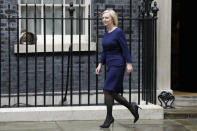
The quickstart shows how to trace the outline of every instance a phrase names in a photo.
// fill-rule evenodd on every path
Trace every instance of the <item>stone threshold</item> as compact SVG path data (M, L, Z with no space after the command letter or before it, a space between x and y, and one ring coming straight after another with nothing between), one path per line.
M164 119L184 119L197 118L197 111L195 107L191 108L187 107L183 108L185 107L181 108L173 109L165 109L164 112Z

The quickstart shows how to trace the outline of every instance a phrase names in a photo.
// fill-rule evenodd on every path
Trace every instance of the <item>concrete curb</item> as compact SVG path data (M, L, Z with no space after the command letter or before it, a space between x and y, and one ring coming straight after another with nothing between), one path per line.
M1 108L0 111L0 122L17 121L46 121L67 120L101 120L105 119L106 111L106 107L104 106L80 106L76 107L36 107L16 108ZM140 119L163 119L164 117L164 113L163 108L157 105L154 105L150 104L148 105L141 105L139 106L143 109L141 111L139 108ZM113 108L113 114L115 119L133 119L133 117L129 111L123 106L119 105L115 105Z

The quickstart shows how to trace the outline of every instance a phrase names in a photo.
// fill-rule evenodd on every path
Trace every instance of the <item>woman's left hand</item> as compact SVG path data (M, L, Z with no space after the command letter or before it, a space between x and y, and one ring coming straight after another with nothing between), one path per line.
M127 63L127 73L130 74L133 70L132 64L131 63Z

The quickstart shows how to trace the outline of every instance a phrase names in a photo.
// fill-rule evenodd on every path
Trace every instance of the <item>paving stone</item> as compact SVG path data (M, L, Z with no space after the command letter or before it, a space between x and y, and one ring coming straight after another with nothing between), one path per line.
M166 119L162 120L140 120L135 124L133 124L131 120L115 120L114 124L110 126L111 127L106 129L102 129L98 126L103 123L103 120L93 121L56 121L38 122L40 121L34 122L1 122L0 125L0 131L80 131L102 131L100 130L107 131L193 131L197 130L197 119L183 119L175 120L169 119Z

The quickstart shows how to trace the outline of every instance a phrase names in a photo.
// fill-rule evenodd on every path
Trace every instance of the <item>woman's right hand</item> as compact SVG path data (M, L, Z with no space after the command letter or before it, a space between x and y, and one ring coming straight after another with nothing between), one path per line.
M102 65L100 62L96 69L96 74L99 75L100 73L100 72Z

